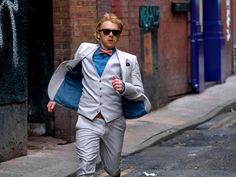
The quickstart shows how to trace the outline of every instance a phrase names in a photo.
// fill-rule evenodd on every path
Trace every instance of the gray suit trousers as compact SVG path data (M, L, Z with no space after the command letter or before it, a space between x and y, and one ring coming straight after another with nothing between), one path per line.
M91 121L80 115L79 114L78 120L76 124L76 150L78 157L78 162L79 160L78 166L77 177L93 177L96 169L96 160L99 152L100 152L100 156L106 172L111 176L115 176L120 173L120 169L121 153L123 144L124 134L126 127L126 123L124 117L119 118L107 123L102 119L97 118Z

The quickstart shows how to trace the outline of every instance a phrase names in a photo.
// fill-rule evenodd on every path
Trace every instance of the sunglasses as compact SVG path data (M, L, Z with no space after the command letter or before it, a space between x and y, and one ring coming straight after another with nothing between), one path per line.
M113 35L116 36L120 35L122 31L120 30L104 29L100 29L99 32L101 32L102 31L104 35L109 35L110 33L111 31Z

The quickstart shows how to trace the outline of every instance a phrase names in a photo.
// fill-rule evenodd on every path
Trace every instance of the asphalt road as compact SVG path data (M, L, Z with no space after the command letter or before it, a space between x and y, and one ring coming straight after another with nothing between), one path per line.
M231 112L224 113L215 117L211 120L200 125L192 130L188 130L179 135L176 136L171 139L161 142L136 154L129 156L122 160L122 176L129 177L143 177L147 176L166 177L236 177L236 113L233 109ZM106 177L108 176L102 169L95 175L99 177Z

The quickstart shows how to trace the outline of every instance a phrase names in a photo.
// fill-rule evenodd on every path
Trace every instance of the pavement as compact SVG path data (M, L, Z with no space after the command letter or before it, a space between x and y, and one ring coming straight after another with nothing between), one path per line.
M138 119L132 120L127 120L127 127L125 135L123 151L122 155L127 156L137 152L157 142L171 137L185 130L198 125L227 110L235 110L236 106L236 75L228 77L225 83L212 86L206 89L201 94L189 94L169 103L169 104L164 107L154 111ZM76 168L77 164L76 163L75 144L74 143L62 145L59 144L64 144L63 140L54 139L51 137L47 137L39 138L35 137L29 141L30 150L28 150L28 155L4 162L0 163L0 177L70 177L75 176ZM41 144L41 148L33 148L34 146L33 142L37 141ZM98 158L98 164L100 161Z

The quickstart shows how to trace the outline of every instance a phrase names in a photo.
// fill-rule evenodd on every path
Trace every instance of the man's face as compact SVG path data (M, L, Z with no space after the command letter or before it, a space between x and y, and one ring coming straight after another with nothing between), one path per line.
M100 28L100 31L98 35L99 39L100 37L100 42L103 48L106 49L111 49L115 47L119 39L119 37L121 32L117 24L113 23L109 21L105 21L104 24L103 22Z

